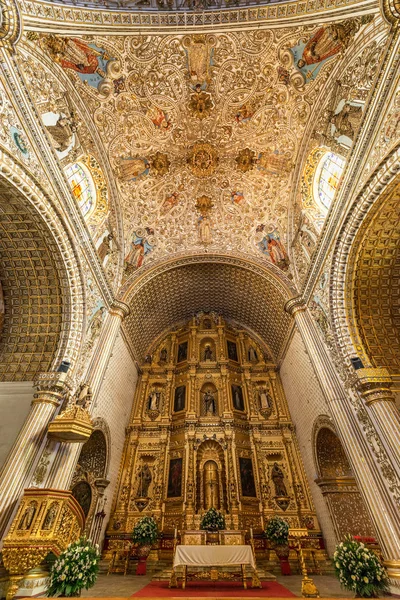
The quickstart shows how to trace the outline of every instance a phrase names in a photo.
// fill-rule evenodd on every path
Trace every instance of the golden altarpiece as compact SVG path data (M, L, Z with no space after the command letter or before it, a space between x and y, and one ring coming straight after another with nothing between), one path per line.
M262 531L269 516L283 513L292 527L307 529L318 537L319 529L287 404L277 369L269 357L268 349L243 329L235 328L216 313L199 313L180 329L172 331L156 342L144 362L133 405L133 410L127 432L116 495L107 533L109 540L127 539L138 519L145 515L154 515L162 532L199 529L202 514L212 506L225 512L227 529Z

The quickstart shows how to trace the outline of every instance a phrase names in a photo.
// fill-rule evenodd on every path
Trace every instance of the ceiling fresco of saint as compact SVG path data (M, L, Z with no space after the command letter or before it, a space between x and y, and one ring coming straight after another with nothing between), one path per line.
M360 101L342 97L350 88L333 90L331 79L343 61L354 55L357 41L373 24L369 16L325 25L217 34L103 36L63 37L50 34L29 33L19 53L26 80L64 169L81 155L86 155L86 165L102 176L102 211L97 210L87 221L102 261L111 248L106 270L111 280L120 267L123 271L115 286L135 274L144 265L150 265L173 255L207 252L225 252L260 258L275 265L291 278L297 275L293 266L291 243L295 236L290 208L294 198L301 209L299 164L305 164L305 155L318 144L310 138L315 110L335 94L337 106L326 110L318 125L323 133L331 122L331 139L320 137L326 147L341 143L344 158L354 137L343 137L340 127L357 127L366 97ZM314 228L313 242L320 230Z

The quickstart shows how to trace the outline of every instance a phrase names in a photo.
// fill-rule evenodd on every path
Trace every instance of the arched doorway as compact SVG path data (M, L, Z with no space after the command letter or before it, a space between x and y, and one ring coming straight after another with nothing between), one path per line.
M219 443L213 440L207 440L200 444L197 453L197 493L196 512L201 512L213 507L219 510L227 510L226 482L226 473L224 455L223 449Z
M350 534L356 536L375 537L375 533L365 506L360 494L351 468L340 441L333 429L329 426L325 425L315 428L314 447L318 476L316 480L326 501L338 540L343 540L346 535Z
M71 489L72 493L82 508L86 518L85 532L95 538L98 529L101 528L102 520L97 517L102 511L101 501L105 490L110 482L106 479L106 475L108 460L108 448L106 436L101 429L96 429L87 441L82 447L71 485Z

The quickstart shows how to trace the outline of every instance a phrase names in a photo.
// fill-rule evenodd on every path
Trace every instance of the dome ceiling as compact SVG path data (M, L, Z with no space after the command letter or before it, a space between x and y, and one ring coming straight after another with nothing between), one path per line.
M72 38L39 34L30 35L30 44L43 53L48 64L74 84L69 101L78 115L83 109L90 118L79 116L77 135L82 127L97 128L108 157L110 174L117 186L123 217L124 240L119 240L119 250L125 254L125 281L145 263L150 264L176 253L230 252L263 258L290 273L286 235L292 174L305 128L331 69L349 47L362 24L360 17L329 25L216 34L103 36Z

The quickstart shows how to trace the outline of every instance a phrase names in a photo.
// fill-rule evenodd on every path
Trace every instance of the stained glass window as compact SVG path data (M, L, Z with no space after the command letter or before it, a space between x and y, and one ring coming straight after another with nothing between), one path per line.
M345 160L337 154L329 152L321 159L321 164L319 172L319 177L317 181L317 192L320 203L328 210L334 197L345 164Z
M74 196L84 217L90 213L95 204L95 189L94 184L89 172L79 163L73 163L66 168L65 171Z

